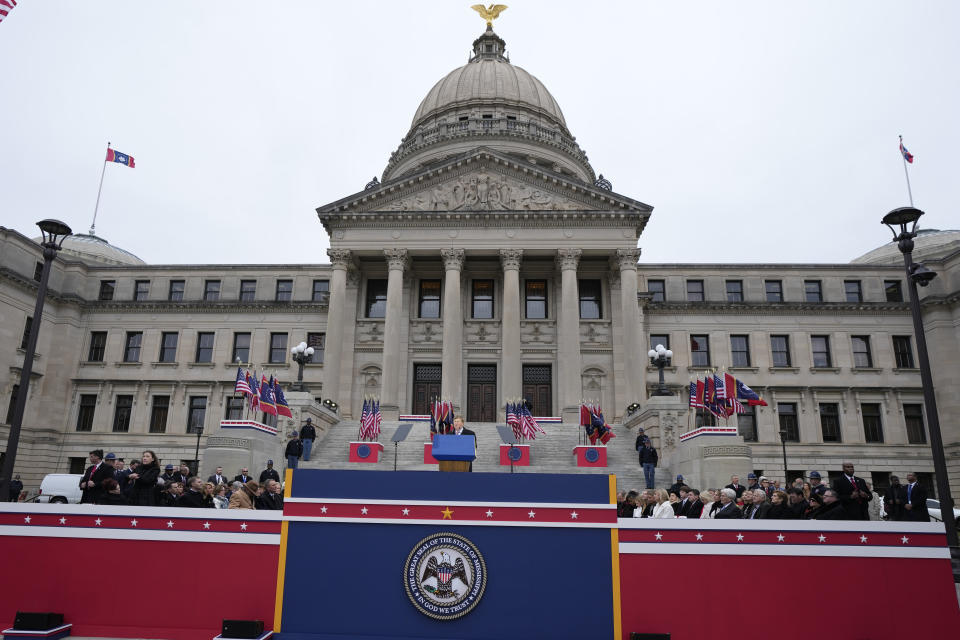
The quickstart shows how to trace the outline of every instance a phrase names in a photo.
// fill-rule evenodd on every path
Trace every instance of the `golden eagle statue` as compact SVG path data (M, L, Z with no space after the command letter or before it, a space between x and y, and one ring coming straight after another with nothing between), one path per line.
M508 8L506 5L498 4L492 4L485 8L481 3L476 5L472 5L471 8L478 12L482 18L486 20L487 27L492 29L492 21L498 17L500 13Z

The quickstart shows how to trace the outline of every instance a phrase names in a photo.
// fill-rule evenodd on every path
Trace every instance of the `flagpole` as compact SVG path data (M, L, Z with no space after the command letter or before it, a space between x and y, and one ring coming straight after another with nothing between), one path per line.
M906 157L902 151L903 147L902 142L902 135L899 136L900 143L901 155L903 162L908 193L910 205L912 208L914 205L912 195L912 191L909 176Z
M95 235L95 223L98 211L100 196L101 198L102 186L103 182L105 173L106 161L106 157L104 160L98 191L93 219L89 232L89 235ZM111 142L110 144L109 140L107 147L109 152Z

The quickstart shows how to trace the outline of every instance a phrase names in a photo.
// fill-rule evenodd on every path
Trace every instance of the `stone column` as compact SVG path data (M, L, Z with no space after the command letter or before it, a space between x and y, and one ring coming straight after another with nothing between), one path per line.
M641 323L637 295L638 286L637 261L641 252L639 248L617 250L617 258L619 262L621 285L621 300L625 356L626 387L628 394L628 404L632 402L644 403L645 397L645 353L642 349Z
M407 249L383 249L388 265L387 301L384 327L382 379L380 405L385 419L396 419L399 411L399 381L404 372L400 371L401 363L401 347L403 276L407 263Z
M344 249L328 249L327 254L330 259L333 270L330 285L330 294L328 300L328 318L325 342L324 365L324 377L322 395L324 399L331 399L339 405L343 405L345 400L350 399L340 397L340 378L344 336L344 321L346 302L346 286L347 270L351 263L351 251Z
M501 249L500 254L504 275L502 323L502 373L501 378L502 382L501 397L505 399L520 397L522 389L520 324L520 301L519 270L523 251L519 249Z
M582 394L580 341L579 328L579 308L577 270L582 251L578 249L559 249L557 259L557 264L561 272L560 310L558 318L557 355L559 406L564 422L579 420L578 409Z
M443 307L443 332L441 396L453 402L455 413L460 414L462 403L462 353L463 331L461 289L461 275L465 253L463 249L450 248L441 250L445 268L445 277Z

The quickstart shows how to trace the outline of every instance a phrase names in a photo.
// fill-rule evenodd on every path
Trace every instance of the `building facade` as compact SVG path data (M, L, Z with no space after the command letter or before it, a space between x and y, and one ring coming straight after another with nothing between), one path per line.
M633 450L631 433L657 379L645 353L658 343L674 350L665 381L682 398L690 380L713 370L727 370L761 393L769 404L736 418L752 469L787 480L811 470L836 471L847 458L882 488L892 472L918 471L931 487L933 467L902 260L892 243L847 264L646 264L640 261L644 227L654 208L619 193L589 165L551 94L536 78L508 60L504 41L489 28L474 43L471 61L442 78L428 93L383 173L360 191L316 210L330 243L328 265L151 265L93 235L71 236L53 267L17 466L29 487L46 473L79 469L88 450L103 447L129 457L151 447L165 460L190 460L221 419L243 414L232 388L238 362L290 382L297 376L288 349L303 340L317 349L303 376L312 397L337 401L344 428L354 428L365 396L378 396L388 423L406 413L423 414L432 398L449 399L470 422L491 430L509 399L528 398L536 415L562 417L565 428L575 430L581 400L600 402L621 437L610 445ZM951 480L960 484L960 232L922 232L915 254L939 275L921 295ZM18 387L24 337L35 298L39 245L14 231L0 227L0 390L9 399ZM662 449L677 448L676 434L654 420L644 424ZM547 461L542 470L561 471L572 464L566 456ZM704 418L689 413L675 427L680 433ZM784 469L781 430L790 453Z

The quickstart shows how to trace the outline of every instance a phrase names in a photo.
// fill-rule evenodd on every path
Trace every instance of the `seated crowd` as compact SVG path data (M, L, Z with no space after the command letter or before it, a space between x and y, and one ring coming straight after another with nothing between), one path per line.
M95 450L89 453L91 465L82 476L80 485L83 495L80 502L109 505L158 506L197 508L283 510L283 490L278 472L274 469L272 460L267 460L267 467L255 481L244 467L231 481L224 474L221 466L205 481L198 475L192 475L188 466L167 464L162 471L154 451L144 451L141 459L132 461L127 467L122 459L110 452L104 456L102 450Z
M882 497L873 491L869 483L855 476L852 463L843 463L843 473L829 486L823 483L819 471L810 471L808 483L799 477L786 489L780 487L779 481L770 481L762 475L759 479L752 473L748 475L749 486L740 484L738 476L731 476L731 483L722 488L694 489L685 484L681 475L669 489L655 489L620 491L617 497L618 518L667 518L861 520L895 520L928 521L925 490L917 482L916 474L907 474L908 485L901 485L896 476L891 476L891 485Z

